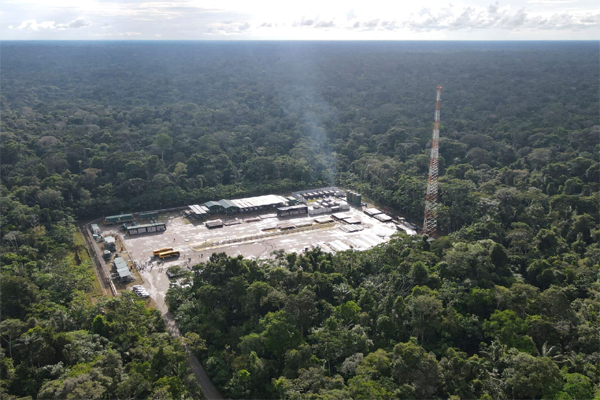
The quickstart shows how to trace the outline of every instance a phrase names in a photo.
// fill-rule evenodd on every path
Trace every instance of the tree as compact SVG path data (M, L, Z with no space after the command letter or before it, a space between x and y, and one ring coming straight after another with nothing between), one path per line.
M154 143L161 151L161 160L164 160L164 152L172 147L173 142L173 138L165 131L162 130L156 135Z
M588 377L578 373L566 373L562 375L566 381L561 391L557 393L556 398L561 400L590 399L594 397L594 389L589 378Z
M358 323L359 317L361 310L360 306L359 306L353 301L349 301L335 308L335 312L336 316L342 320L350 326L354 324Z
M410 273L410 277L414 285L426 285L428 280L428 272L426 266L420 261L415 263L411 267Z
M443 309L442 303L440 300L428 295L412 295L407 302L407 309L410 314L410 324L416 337L423 343L426 337L434 336L439 328L441 321L441 313Z
M9 348L9 357L12 358L12 348L13 340L19 337L26 329L26 324L18 319L6 319L0 323L0 337L5 340L8 344Z
M38 302L39 300L39 291L38 287L25 278L17 276L12 276L8 275L3 277L0 281L0 290L2 313L5 316L20 318L24 317L30 306Z
M496 310L483 325L484 332L489 336L508 346L517 348L524 351L534 352L535 348L532 343L531 338L525 335L528 329L527 323L516 315L515 311L509 310L502 311Z
M520 352L510 356L508 360L508 368L504 370L502 374L507 386L507 395L513 398L550 398L555 398L562 385L562 381L559 369L550 359L546 358L535 357L525 353Z
M263 330L261 335L264 337L265 349L279 360L282 360L286 350L291 349L298 345L302 339L300 332L292 325L290 315L284 311L279 311L274 313L270 312L265 317L261 319L260 324Z
M437 361L434 355L427 352L413 341L400 343L395 346L391 356L392 366L392 376L399 385L411 385L417 398L430 398L436 392L439 378L439 369Z

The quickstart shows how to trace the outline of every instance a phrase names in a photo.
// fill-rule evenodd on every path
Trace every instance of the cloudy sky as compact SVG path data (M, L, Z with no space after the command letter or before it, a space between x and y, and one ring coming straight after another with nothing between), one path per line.
M600 40L600 8L597 0L516 0L490 1L384 0L341 1L313 0L292 1L278 0L161 0L0 0L0 39L5 40Z

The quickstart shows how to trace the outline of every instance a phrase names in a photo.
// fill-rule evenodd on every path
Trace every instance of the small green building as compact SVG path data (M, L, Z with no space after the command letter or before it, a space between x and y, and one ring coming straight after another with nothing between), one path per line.
M105 217L105 224L117 224L127 222L132 222L134 219L132 214L120 214L122 215L117 215Z
M143 212L145 213L140 213L138 218L142 220L156 220L158 217L159 213L157 212Z

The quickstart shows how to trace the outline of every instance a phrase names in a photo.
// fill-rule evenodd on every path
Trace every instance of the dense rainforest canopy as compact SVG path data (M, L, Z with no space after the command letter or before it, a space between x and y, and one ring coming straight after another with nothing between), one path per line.
M600 179L599 50L596 42L342 42L174 42L170 43L116 42L2 42L0 149L1 252L0 395L10 398L195 398L199 395L186 366L182 344L168 337L158 314L130 296L89 301L95 277L74 232L77 219L334 184L357 190L408 218L422 220L436 85L442 84L439 238L432 242L402 235L370 251L329 254L316 250L302 255L277 253L272 260L253 261L216 254L197 267L193 287L169 290L168 302L189 342L224 395L234 398L542 398L577 399L597 397L600 371L600 265L599 184Z

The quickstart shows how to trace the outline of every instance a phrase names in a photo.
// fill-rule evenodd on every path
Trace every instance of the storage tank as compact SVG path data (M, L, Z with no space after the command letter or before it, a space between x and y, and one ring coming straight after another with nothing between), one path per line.
M347 202L349 202L350 204L351 200L351 191L346 191L346 198Z
M362 202L362 195L360 194L356 194L355 200L356 198L356 203L354 203L358 206L361 206Z

